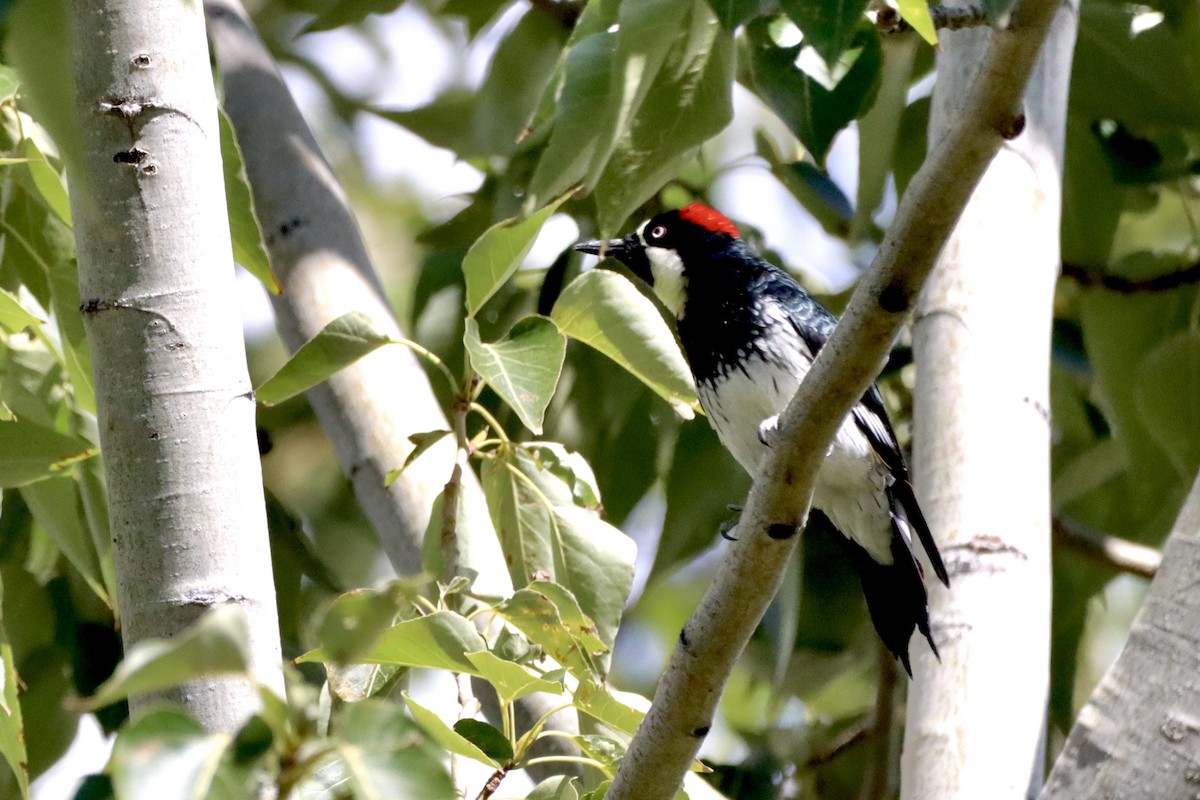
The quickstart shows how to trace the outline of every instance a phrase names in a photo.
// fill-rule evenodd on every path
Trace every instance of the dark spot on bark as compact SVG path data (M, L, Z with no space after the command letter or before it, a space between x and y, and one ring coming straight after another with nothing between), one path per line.
M710 727L706 725L695 728L692 732L692 736L696 738L703 738L709 733Z
M1111 756L1107 751L1096 744L1089 738L1084 738L1076 752L1075 759L1078 766L1087 769L1091 768L1108 760Z
M261 457L268 454L272 451L274 446L272 437L270 433L267 429L258 426L256 430L257 435L258 449Z
M91 315L100 311L103 306L103 301L99 299L86 299L80 305L80 312L86 315Z
M287 237L293 232L306 224L305 221L299 218L293 218L280 225L278 229L280 236Z
M681 646L685 648L689 647L689 642L686 633L686 628L681 628L678 639Z
M1026 117L1024 113L1017 113L1002 121L998 127L999 134L1006 140L1012 140L1018 137L1024 130L1026 126Z
M150 155L147 151L135 146L128 150L116 152L113 156L113 161L116 163L136 166L141 165Z
M798 530L795 525L784 523L773 523L768 528L767 533L770 538L781 541L792 537Z
M160 439L160 433L156 431L151 431L149 438L156 441Z
M141 68L148 68L151 64L151 57L147 54L143 53L135 56L132 60L133 67Z
M903 287L898 284L893 283L886 286L880 294L878 303L881 309L889 313L900 313L906 311L909 305L909 298L908 293Z
M145 175L153 175L157 173L158 169L157 165L153 164L148 164L141 167L141 172Z

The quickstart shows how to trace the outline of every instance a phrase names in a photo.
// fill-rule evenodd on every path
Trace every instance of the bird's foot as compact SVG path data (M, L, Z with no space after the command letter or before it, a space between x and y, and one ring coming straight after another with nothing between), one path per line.
M728 510L734 513L734 517L721 523L719 527L719 531L722 537L729 541L737 541L737 538L731 535L732 532L736 527L740 520L740 516L743 506L731 504L727 506Z
M760 424L757 432L758 438L762 444L772 449L778 440L779 432L779 420L778 415L773 415L763 420Z

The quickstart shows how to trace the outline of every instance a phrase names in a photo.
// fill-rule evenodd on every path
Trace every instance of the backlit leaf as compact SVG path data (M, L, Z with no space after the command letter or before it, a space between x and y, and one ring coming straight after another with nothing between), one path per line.
M221 152L229 222L234 261L259 280L271 294L279 295L281 288L271 268L268 254L262 242L261 230L254 207L252 195L235 132L224 111L218 113L220 132Z
M567 197L562 196L525 218L505 220L489 228L471 247L464 258L462 266L466 283L465 301L469 316L474 316L484 304L516 271L531 249L544 223Z
M74 463L93 456L97 451L94 445L81 438L64 434L21 419L0 423L0 487L8 488L22 486L60 473Z
M498 760L491 754L482 749L472 740L466 737L446 723L432 711L418 703L406 693L403 696L412 717L436 743L450 752L468 758L496 769L500 768L506 761ZM512 752L509 747L507 760L511 760ZM503 740L503 734L499 734Z
M199 724L180 711L168 709L156 709L133 721L118 737L114 745L110 768L115 794L122 800L204 800L231 737L227 734L208 734Z
M370 318L362 312L352 310L327 324L315 337L305 344L270 378L255 390L257 399L265 405L277 404L313 387L382 346L392 342L390 337L376 328Z
M486 644L472 623L460 615L450 611L439 611L425 616L400 622L383 633L368 651L358 656L361 662L441 669L477 675L476 667L466 658L466 653L486 649ZM298 663L329 660L329 655L319 648L297 658Z
M474 369L505 401L516 412L522 423L534 433L541 433L545 411L555 391L565 356L566 340L552 321L543 317L529 317L517 323L503 340L493 343L480 342L478 326L473 318L466 321L464 343Z

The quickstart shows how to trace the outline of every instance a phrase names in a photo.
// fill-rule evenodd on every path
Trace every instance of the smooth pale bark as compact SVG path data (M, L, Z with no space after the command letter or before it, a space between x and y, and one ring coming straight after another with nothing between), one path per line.
M272 299L279 333L289 350L295 351L331 321L352 310L367 314L376 328L398 339L403 335L385 299L344 192L289 93L271 57L237 0L210 0L205 5L216 60L224 90L224 107L236 132L274 272L285 291ZM386 473L402 465L413 448L409 434L451 428L419 364L407 347L382 347L306 394L395 570L404 576L421 572L421 547L433 502L451 476L456 456L453 436L433 446L388 488ZM470 470L463 475L464 507L473 536L460 544L458 562L464 569L486 576L489 590L503 591L508 578L478 482Z
M1165 545L1161 565L1134 623L1127 643L1116 663L1111 667L1080 714L1042 794L1042 800L1075 800L1079 798L1146 800L1166 798L1195 798L1200 791L1200 583L1200 481L1198 477Z
M1001 134L1012 129L1024 87L1058 4L1055 0L1018 0L1013 10L1014 30L992 40L963 112L911 182L872 267L860 283L836 329L780 419L780 435L751 490L732 543L702 601L685 626L657 689L651 709L633 738L606 797L610 800L654 800L672 798L709 728L726 679L776 591L797 540L794 527L804 519L822 456L841 422L878 373L896 335L977 182L1001 145Z
M234 604L243 609L249 624L253 676L282 695L281 654L255 425L255 410L234 294L234 274L222 179L216 107L201 10L197 4L172 0L76 0L72 7L76 109L82 132L82 159L69 174L82 304L95 381L125 648L148 638L174 636L214 604ZM168 694L210 730L233 730L259 706L253 683L241 677L198 681ZM135 713L162 696L132 698Z
M1053 296L1059 261L1060 186L1067 93L1077 17L1074 6L1062 3L1024 97L1025 130L1001 148L970 201L920 298L915 325L914 474L922 509L940 545L952 582L949 590L931 581L931 615L941 663L924 647L915 647L902 762L902 797L911 800L1021 798L1040 789L1049 676L1050 598L1049 352ZM935 148L959 115L986 47L993 36L1019 35L976 29L942 33L929 139Z

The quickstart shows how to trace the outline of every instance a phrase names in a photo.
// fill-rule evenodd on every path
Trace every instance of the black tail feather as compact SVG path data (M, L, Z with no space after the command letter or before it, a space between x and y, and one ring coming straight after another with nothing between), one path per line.
M949 580L947 571L930 529L917 502L913 489L906 479L899 478L887 488L887 495L894 515L902 519L917 536L939 580L948 588Z
M900 661L908 674L912 675L909 653L909 641L915 629L924 636L935 656L940 657L930 629L927 595L919 566L910 551L907 542L898 530L894 530L891 548L893 564L881 564L873 559L867 551L851 539L843 537L862 586L869 613L876 631L885 645Z

